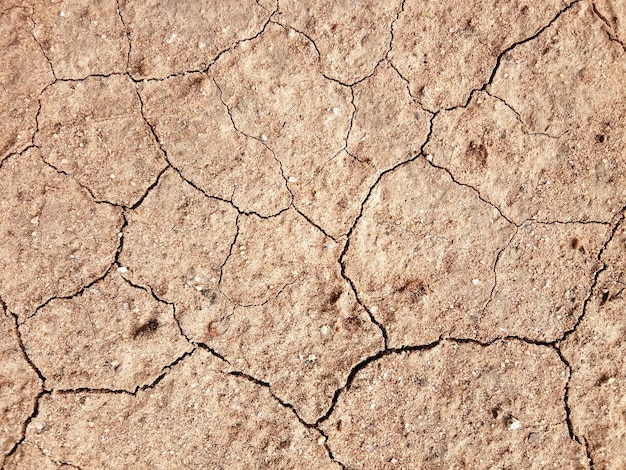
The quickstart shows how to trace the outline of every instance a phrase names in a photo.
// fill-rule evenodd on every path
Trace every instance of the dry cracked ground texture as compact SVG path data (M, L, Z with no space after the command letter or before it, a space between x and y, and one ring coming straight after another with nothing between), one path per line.
M0 463L3 469L292 468L495 468L626 469L626 4L622 0L384 1L279 0L192 2L0 0Z

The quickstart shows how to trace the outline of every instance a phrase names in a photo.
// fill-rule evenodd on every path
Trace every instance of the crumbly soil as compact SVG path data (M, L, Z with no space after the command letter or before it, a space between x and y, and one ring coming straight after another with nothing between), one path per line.
M0 0L0 465L2 469L241 469L245 468L450 469L626 469L626 4L621 0L389 1L276 0L153 2L130 0Z

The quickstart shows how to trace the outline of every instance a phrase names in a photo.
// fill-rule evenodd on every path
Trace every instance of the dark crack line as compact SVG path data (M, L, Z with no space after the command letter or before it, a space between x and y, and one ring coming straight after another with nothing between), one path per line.
M479 88L471 90L465 104L448 108L444 108L445 111L449 111L461 108L467 108L475 92L487 91L487 87L491 85L499 69L504 56L516 48L537 38L548 29L565 13L576 4L583 0L574 0L558 12L546 25L542 27L534 34L510 45L498 54L495 65L492 70L488 80Z
M193 344L200 348L205 350L214 356L218 358L229 365L231 365L231 364L226 357L225 357L220 353L205 343L203 342L197 342L190 340Z
M594 272L593 280L587 296L584 300L581 312L573 326L563 333L561 337L555 341L555 344L559 344L565 341L569 336L575 332L585 316L589 302L590 302L596 289L597 284L600 274L608 268L608 265L602 261L602 256L605 250L614 237L619 227L624 219L624 213L625 207L620 212L621 214L611 230L607 239L597 253L596 260L602 265Z
M163 367L160 374L150 383L136 386L133 391L122 389L97 388L83 387L68 389L55 389L54 392L62 395L87 393L88 394L107 394L126 395L137 396L140 391L144 391L150 389L154 389L167 375L174 367L186 358L192 356L197 349L195 346L191 351L186 351L180 356L173 361Z
M372 323L377 326L383 336L384 344L384 348L387 349L389 340L387 331L385 327L375 316L371 311L364 303L360 297L357 288L353 281L346 273L345 257L350 246L351 237L358 223L363 215L364 209L373 191L385 175L392 172L398 168L411 162L419 158L430 139L433 131L433 122L436 115L434 113L429 122L429 129L426 137L420 148L420 151L414 156L397 164L390 168L381 172L372 186L370 187L366 196L361 203L359 212L353 223L346 234L346 241L339 258L340 272L342 277L350 286L354 294L358 304L366 311Z
M430 350L440 345L443 339L441 337L430 343L422 345L406 346L395 348L390 348L386 347L382 350L373 355L372 355L361 361L353 367L347 377L345 385L335 390L330 407L316 422L315 425L318 426L329 418L332 414L336 406L339 399L343 393L349 391L357 374L366 367L376 361L386 356L393 354L398 354L408 352Z
M154 81L158 82L167 80L176 77L180 77L196 73L207 73L216 62L225 54L235 49L243 43L253 41L259 37L265 32L268 25L272 20L273 16L278 13L278 4L277 8L274 12L270 12L267 19L260 30L255 34L253 36L235 41L232 45L218 52L209 62L207 66L201 69L196 69L174 72L162 77L135 77L128 72L129 77L137 84L143 82L149 82Z
M19 326L20 326L19 321L17 314L11 312L5 307L6 311L13 317L16 335L21 352L23 357L32 369L37 375L42 383L42 387L45 388L45 383L47 379L42 372L31 359L27 352L27 349L23 341L21 333Z
M475 192L478 198L483 202L494 208L499 214L503 218L510 224L516 226L520 226L504 214L500 208L490 201L484 198L478 189L468 183L464 183L457 180L450 170L445 167L436 164L432 161L432 157L428 155L424 157L428 164L434 168L445 171L454 183L460 186L468 188Z
M128 27L123 17L120 5L119 0L115 0L116 4L116 8L117 14L123 26L125 34L128 44L128 49L126 63L126 72L130 77L130 64L131 60L132 44Z
M327 232L318 224L311 219L311 218L306 215L297 207L292 202L292 206L295 212L296 212L302 217L312 226L316 229L322 234L326 237L338 243L340 241L338 241L340 237L335 238Z
M308 423L301 417L295 407L290 403L284 401L274 394L269 383L258 379L246 373L239 371L231 371L225 374L246 380L260 387L266 388L273 399L282 407L288 409L305 428L314 430L318 432L324 440L324 445L330 460L338 464L342 468L346 468L344 464L338 461L334 456L328 444L328 437L319 427L319 420L314 423Z
M144 121L148 127L164 158L168 165L162 172L163 174L167 168L171 168L181 179L203 195L209 199L226 203L235 209L239 214L246 215L254 215L264 219L269 219L278 216L289 209L290 205L282 209L278 213L267 216L253 211L244 211L230 200L214 195L208 193L193 181L186 177L179 168L172 163L165 148L154 127L147 118L144 110L145 106L143 100L139 91L136 86L136 93L140 102L140 110ZM142 198L142 202L149 192L147 191ZM156 186L155 182L149 189L151 189ZM135 204L132 208L133 210L139 205Z
M119 263L118 259L123 248L123 240L124 242L123 230L127 225L127 219L123 210L121 214L122 219L122 223L118 231L118 241L118 245L114 254L114 258L101 275L86 284L82 285L79 289L68 295L55 295L50 297L37 307L33 313L27 316L21 323L22 324L37 315L37 313L51 302L55 300L71 300L82 295L85 291L94 285L104 280L112 271L115 265Z
M4 463L2 468L4 469L8 459L15 454L23 442L25 441L28 428L33 419L37 417L39 413L39 404L42 397L51 393L50 391L46 390L41 390L35 398L35 401L33 411L27 418L22 425L22 434L19 440L18 440L4 457Z
M569 362L563 355L559 348L555 345L553 345L552 348L556 352L559 357L560 361L565 365L567 372L567 376L565 385L564 390L563 402L566 415L566 421L569 435L570 439L571 439L580 444L582 444L580 439L575 432L573 425L571 421L571 409L569 405L569 388L570 382L572 375L572 368Z
M235 220L236 230L235 234L229 247L227 255L221 264L219 270L218 286L221 292L221 285L225 266L230 258L233 252L234 247L240 234L240 229L239 222L240 214L238 214Z

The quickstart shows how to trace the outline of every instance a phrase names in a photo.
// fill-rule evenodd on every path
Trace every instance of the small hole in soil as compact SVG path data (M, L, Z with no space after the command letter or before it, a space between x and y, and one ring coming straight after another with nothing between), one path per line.
M157 319L151 319L146 323L136 328L133 337L135 340L137 337L150 336L158 329L159 323Z

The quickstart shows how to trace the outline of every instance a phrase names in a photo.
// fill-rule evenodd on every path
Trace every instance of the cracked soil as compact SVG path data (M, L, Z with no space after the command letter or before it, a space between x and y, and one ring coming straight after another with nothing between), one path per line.
M471 469L625 469L626 461L626 4L623 0L387 1L278 0L170 1L106 0L0 0L0 465L2 469L220 469L224 468Z

